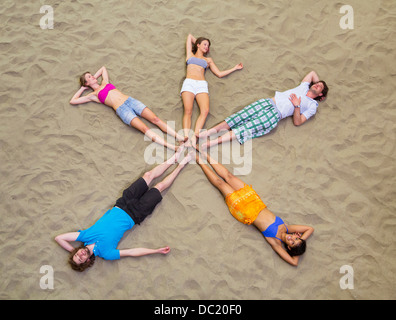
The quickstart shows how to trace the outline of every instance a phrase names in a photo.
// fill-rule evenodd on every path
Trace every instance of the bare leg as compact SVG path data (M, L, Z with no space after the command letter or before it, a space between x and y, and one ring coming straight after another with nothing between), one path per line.
M184 137L176 133L174 129L173 129L169 126L163 121L153 112L147 107L142 111L141 116L157 126L164 132L169 134L174 137L179 141L185 141Z
M208 149L206 148L211 147L221 143L234 140L236 137L233 131L229 130L231 131L229 131L223 135L215 139L209 141L202 144L202 148L204 149Z
M192 153L190 153L182 160L181 160L179 164L174 171L170 174L162 181L158 183L155 187L156 188L161 192L162 192L166 189L169 188L176 178L180 172L184 167L192 158Z
M215 160L210 157L206 152L201 152L202 156L206 157L207 161L221 178L225 180L227 184L231 186L234 190L238 190L244 187L245 183L240 179L235 176L229 172L229 170Z
M220 131L230 130L230 128L226 121L222 121L222 122L211 128L207 130L203 130L198 136L200 138L205 138L209 136L219 132Z
M183 121L182 121L184 132L185 137L188 137L189 130L191 129L191 121L193 106L194 101L195 97L193 93L186 91L185 91L181 93L184 107Z
M130 122L131 126L137 129L142 132L154 142L155 142L172 150L177 150L178 147L165 141L164 139L150 129L137 117L136 117Z
M206 119L209 113L209 95L206 93L201 93L196 96L197 103L200 109L200 114L196 122L195 129L195 134L198 138L201 129L202 129L206 121Z
M143 175L143 179L145 180L147 185L148 185L156 178L160 176L171 166L177 162L178 162L182 152L184 150L184 146L182 145L172 157L167 160L163 163L155 167L151 170L147 172Z
M225 197L229 194L234 192L236 190L235 189L221 178L206 164L199 158L199 154L197 152L196 156L196 160L197 162L200 166L210 183L220 191L223 195Z

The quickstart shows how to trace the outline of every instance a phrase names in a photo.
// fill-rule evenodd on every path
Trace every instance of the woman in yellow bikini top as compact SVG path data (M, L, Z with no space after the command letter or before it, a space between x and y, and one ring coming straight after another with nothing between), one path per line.
M224 195L226 203L232 215L239 221L245 224L253 224L264 236L275 252L277 252L282 259L294 266L298 266L299 256L305 252L306 245L306 241L314 230L312 227L303 225L290 225L286 226L282 219L276 216L267 208L255 191L241 180L233 175L222 165L203 152L201 153L214 170L214 172L200 157L197 152L197 162L201 167L209 181Z

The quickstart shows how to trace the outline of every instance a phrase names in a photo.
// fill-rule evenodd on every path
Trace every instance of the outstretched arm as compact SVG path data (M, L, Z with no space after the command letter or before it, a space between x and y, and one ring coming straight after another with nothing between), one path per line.
M120 252L120 257L136 257L154 254L158 254L158 253L162 254L166 254L170 252L170 248L169 247L165 247L163 248L156 249L140 248L135 248L122 250L118 251Z
M236 65L232 68L224 71L220 71L211 58L208 58L209 62L209 66L211 70L217 77L221 78L226 76L237 70L239 70L243 69L243 65L244 64L240 63Z
M81 232L69 232L71 233L67 233L59 235L55 237L55 241L64 249L70 252L75 248L68 242L76 241L80 233Z

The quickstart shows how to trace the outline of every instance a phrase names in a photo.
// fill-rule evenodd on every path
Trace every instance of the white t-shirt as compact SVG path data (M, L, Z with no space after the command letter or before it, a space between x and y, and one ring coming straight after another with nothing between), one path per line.
M275 96L275 102L277 108L281 114L282 119L289 116L292 116L294 112L294 107L291 101L289 100L290 94L294 93L297 97L297 98L301 97L300 112L305 116L307 120L315 114L317 110L318 105L317 101L311 98L306 96L307 92L309 91L309 87L310 83L306 82L302 82L300 85L295 88L282 92L276 91Z

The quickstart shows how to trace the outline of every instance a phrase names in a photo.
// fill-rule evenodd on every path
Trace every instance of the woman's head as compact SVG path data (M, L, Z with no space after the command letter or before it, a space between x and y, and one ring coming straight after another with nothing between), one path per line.
M79 79L80 85L86 87L92 87L93 84L97 83L97 79L89 72L86 72L82 74Z
M70 252L69 260L69 264L70 264L73 270L81 272L85 270L93 265L95 261L95 255L90 253L89 249L88 248L84 246L79 246L81 247L76 248Z
M285 243L285 248L289 255L292 256L298 256L303 254L306 250L306 241L300 238L296 238L289 242Z
M198 38L197 38L192 48L192 52L195 54L199 48L201 49L204 55L208 53L209 53L209 49L211 44L209 39L208 39L204 37L200 37Z
M86 82L86 78L85 78L87 74L90 74L90 72L86 71L88 72L85 72L80 76L79 81L81 86L85 86L87 85Z

